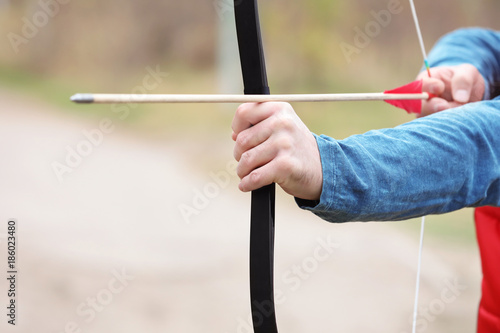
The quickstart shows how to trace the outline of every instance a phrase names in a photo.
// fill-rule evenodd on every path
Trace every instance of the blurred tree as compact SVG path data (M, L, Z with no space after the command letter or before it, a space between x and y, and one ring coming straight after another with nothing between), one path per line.
M232 20L231 0L211 0L158 1L146 0L72 1L62 5L56 0L43 2L57 8L52 14L37 0L0 1L1 34L5 36L12 32L22 37L28 23L37 25L37 33L26 39L17 52L7 38L0 39L0 66L15 67L34 72L71 77L88 78L102 77L102 73L119 82L125 77L142 72L146 66L162 65L166 70L189 68L193 71L210 70L216 66L218 24L222 18L221 10L225 11L225 18ZM341 77L358 81L360 76L369 83L368 71L370 76L391 78L394 74L414 73L421 65L414 29L411 23L408 0L396 0L319 0L297 1L274 0L260 2L265 47L268 58L268 66L273 83L280 91L332 90ZM459 27L477 25L500 29L497 14L500 8L500 2L493 0L468 1L464 0L420 0L417 4L427 49L443 34ZM391 17L390 25L382 28L379 34L349 63L342 52L341 43L353 43L357 29L364 29L374 18L373 13L387 8L390 3L398 3L404 8L402 13ZM45 16L49 18L45 24L39 20Z

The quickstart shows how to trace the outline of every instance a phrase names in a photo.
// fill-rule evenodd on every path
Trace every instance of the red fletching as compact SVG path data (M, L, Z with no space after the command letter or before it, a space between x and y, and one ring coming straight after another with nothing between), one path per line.
M422 106L422 100L417 99L415 100L385 100L385 102L397 107L405 110L409 113L415 113L420 114ZM403 86L390 90L383 91L387 94L400 94L415 93L417 94L422 93L422 89L423 81L421 80L417 80ZM432 98L431 94L429 98Z

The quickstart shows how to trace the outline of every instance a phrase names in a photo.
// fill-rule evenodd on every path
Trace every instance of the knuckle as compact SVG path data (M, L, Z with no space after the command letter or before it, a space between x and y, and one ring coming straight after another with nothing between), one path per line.
M286 117L283 121L283 127L286 131L291 132L295 130L296 126L295 122L294 121L291 117Z
M239 105L236 111L236 115L239 117L241 117L245 115L247 111L248 107L248 104L246 103Z
M236 143L236 144L242 153L246 151L250 148L252 147L252 134L247 131L241 133L240 134L237 138Z
M285 102L273 102L269 107L270 112L270 116L268 119L269 123L272 128L285 129L289 128L294 126L294 116L295 114L291 105Z
M282 114L274 116L270 120L270 126L276 130L281 131L286 131L290 130L290 125L289 120L287 116L283 114Z
M466 81L468 82L473 80L473 75L470 74L476 69L473 65L467 64L462 64L464 65L460 65L459 69L455 72L454 79L457 80Z
M268 105L270 113L274 115L275 114L282 112L283 107L282 102L271 102L273 103L269 103Z
M260 187L262 179L263 178L261 172L260 172L256 170L251 173L248 178L249 178L249 183L251 184L252 188L256 188Z
M240 105L239 105L235 113L235 118L240 119L247 119L249 114L252 112L252 108L253 104L251 103L245 103Z
M257 183L262 177L261 173L258 171L253 171L249 176L250 179L252 183Z
M290 104L285 102L270 102L268 105L270 115L276 115L285 114L290 112L290 109L292 109Z
M477 70L475 66L471 64L461 64L463 65L459 65L461 66L463 70L468 71L473 71Z
M240 148L246 146L248 142L248 138L243 132L239 134L236 139L236 146Z
M254 158L254 155L252 151L245 151L241 156L240 162L244 163L244 164L248 165L252 163Z
M275 144L278 148L280 150L288 151L292 149L294 146L292 140L292 138L288 135L280 135L279 137L275 139Z

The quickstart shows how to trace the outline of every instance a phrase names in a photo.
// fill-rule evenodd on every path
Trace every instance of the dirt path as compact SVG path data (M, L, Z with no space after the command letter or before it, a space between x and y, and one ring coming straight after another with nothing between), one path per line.
M118 124L101 124L101 128L110 131L99 137L94 130L100 128L99 121L91 121L68 115L38 101L0 89L0 208L1 234L5 237L7 219L16 218L18 222L19 254L17 326L11 328L2 312L0 332L78 332L107 333L111 332L250 333L247 269L248 263L249 196L236 191L237 180L231 169L222 163L219 168L197 172L179 143L152 143L130 134ZM277 213L276 270L277 309L280 332L292 333L317 332L408 332L413 300L417 239L395 224L360 224L332 225L296 208L290 198L279 195ZM418 332L473 332L479 293L480 277L478 255L475 247L460 247L449 244L427 242L424 255L421 301L423 309ZM5 273L6 241L1 238L0 270ZM0 303L7 304L7 283L3 278L0 283ZM67 157L74 167L59 169L60 182L53 164L67 166ZM86 156L75 157L67 147L85 152ZM231 146L230 142L219 148L227 150L229 163Z

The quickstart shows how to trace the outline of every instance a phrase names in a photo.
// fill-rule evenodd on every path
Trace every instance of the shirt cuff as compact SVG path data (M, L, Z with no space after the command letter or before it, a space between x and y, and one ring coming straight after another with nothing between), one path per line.
M316 140L320 155L323 177L322 192L319 200L307 200L295 197L295 200L298 206L302 209L311 211L317 213L321 211L328 211L330 207L327 199L333 197L333 192L335 192L337 175L336 176L335 160L336 162L335 146L336 140L324 135L319 136L313 133L312 133Z

